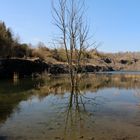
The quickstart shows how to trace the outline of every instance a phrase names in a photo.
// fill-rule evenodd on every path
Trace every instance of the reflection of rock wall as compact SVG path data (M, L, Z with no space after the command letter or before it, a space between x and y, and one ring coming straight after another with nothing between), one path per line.
M29 98L30 94L19 94L21 95L17 94L9 94L11 95L6 96L8 95L0 95L0 124L4 122L9 116L10 118L10 116L13 112L14 110L19 109L18 106L21 101L28 99L28 96Z
M140 75L135 75L129 74L131 75L117 74L112 74L114 75L108 74L89 74L88 76L84 77L82 77L79 81L79 88L81 92L86 92L88 91L95 92L100 89L107 88L113 88L111 87L118 88L122 88L129 89L136 88L140 88ZM42 97L44 93L44 95L48 95L50 93L58 94L62 94L62 95L66 92L70 92L71 90L70 86L70 82L67 75L63 76L64 77L59 76L61 77L53 78L55 77L50 78L46 78L46 84L42 87L40 87L40 90Z
M41 79L23 79L19 81L16 84L11 81L8 80L4 81L0 81L0 124L3 123L17 108L20 112L20 108L18 106L20 102L28 99L31 95L35 94L35 92L30 92L35 90L38 86L39 85L43 85L43 80Z
M117 74L113 74L115 75L111 75L107 76L111 78L108 79L110 79L109 82L104 86L106 87L110 87L123 88L127 89L136 88L140 88L140 75L126 74L119 74L121 75Z
M133 75L129 74L131 75L123 74L117 74L109 75L111 74L104 75L106 74L102 74L100 75L90 76L91 81L94 83L93 86L93 87L98 89L105 88L112 88L110 87L121 88L129 89L134 88L140 88L140 75Z
M36 95L40 98L43 98L51 94L62 96L66 93L68 92L70 93L71 91L70 82L67 74L62 76L50 76L52 77L45 76L44 75L42 79L25 79L19 80L16 84L14 83L12 84L10 80L9 83L6 80L4 84L3 80L0 84L0 123L4 122L13 112L15 109L19 109L18 106L21 101L26 100L32 95ZM100 89L106 88L110 88L115 87L115 88L134 89L139 89L135 92L136 96L140 96L140 91L139 93L140 85L140 75L136 75L130 74L132 75L120 74L90 74L83 77L80 77L79 83L78 83L80 91L83 94L87 92L95 92Z

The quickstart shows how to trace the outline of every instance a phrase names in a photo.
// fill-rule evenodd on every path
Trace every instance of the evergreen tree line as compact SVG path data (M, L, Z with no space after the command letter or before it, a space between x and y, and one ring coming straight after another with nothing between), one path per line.
M67 61L66 54L64 48L60 47L51 49L46 47L44 43L39 42L35 48L31 47L33 45L25 44L27 43L22 44L19 42L17 38L15 38L10 28L7 28L4 22L0 21L0 58L34 58L38 57L39 58L43 60L45 60L53 62L58 61L65 62ZM68 52L69 54L69 51Z
M0 58L35 58L39 58L48 62L50 62L55 63L56 61L65 62L67 61L66 53L64 48L60 46L61 47L53 48L53 49L46 47L47 46L43 43L39 42L36 47L30 47L33 45L25 44L27 43L22 44L19 42L17 38L15 38L10 28L7 28L4 22L0 21ZM84 58L91 58L95 55L94 52L95 51L89 50L91 51L87 51L81 52L81 56ZM74 54L73 58L75 61L76 54ZM68 55L70 55L69 49L68 51Z
M21 58L26 57L31 55L31 51L30 47L26 44L23 44L19 43L17 39L13 37L15 36L13 35L11 30L9 29L11 28L7 28L4 22L0 21L0 58L9 58L16 57Z

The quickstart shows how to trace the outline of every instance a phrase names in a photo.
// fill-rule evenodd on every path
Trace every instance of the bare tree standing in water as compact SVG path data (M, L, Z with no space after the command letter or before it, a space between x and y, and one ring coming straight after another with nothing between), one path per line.
M87 48L88 44L87 42L88 34L88 27L85 18L85 1L83 0L52 0L53 15L54 23L58 28L60 31L60 42L62 47L64 47L66 55L69 71L71 82L72 87L77 84L78 72L81 66L82 60L84 60L84 53Z

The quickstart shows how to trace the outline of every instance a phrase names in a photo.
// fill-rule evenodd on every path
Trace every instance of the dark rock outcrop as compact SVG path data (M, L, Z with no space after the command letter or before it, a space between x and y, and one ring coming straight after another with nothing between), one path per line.
M34 73L40 73L48 69L49 67L49 65L43 62L36 61L36 60L34 61L22 59L0 59L0 77L3 78L12 78L15 72L16 73L17 73L19 77L29 76L33 74Z
M101 60L105 61L104 62L109 64L113 62L112 61L110 58L102 58Z
M34 76L41 73L46 71L47 73L54 74L62 74L67 73L69 72L68 67L68 65L64 64L48 64L38 59L34 60L18 59L0 59L0 78L13 78L15 73L16 74L17 74L19 78L21 78L27 76ZM79 72L91 72L108 71L113 71L113 67L103 66L86 65L79 68Z
M124 59L120 60L120 63L123 64L128 64L129 61L127 60L122 60Z
M83 66L82 69L84 72L96 72L109 71L114 71L114 70L112 67L102 66L87 65L85 66Z
M62 64L51 64L48 70L48 73L55 74L64 74L69 72L68 69L68 65Z

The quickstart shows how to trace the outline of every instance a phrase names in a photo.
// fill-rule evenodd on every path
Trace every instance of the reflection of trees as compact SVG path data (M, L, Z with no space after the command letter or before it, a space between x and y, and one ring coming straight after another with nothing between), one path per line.
M0 123L6 122L5 121L6 119L11 116L12 113L16 110L20 111L19 104L22 100L23 101L28 99L35 93L31 91L39 86L37 85L43 85L43 80L41 79L23 79L19 81L16 84L11 81L1 81L0 84Z
M24 79L22 79L18 80L15 84L15 81L9 80L4 80L0 81L0 94L7 94L20 93L25 92L32 89L37 88L40 86L43 86L44 84L44 79L38 78L39 79L26 78Z
M96 110L100 108L97 106L104 103L104 99L96 95L92 96L95 98L88 97L86 93L92 91L96 92L98 90L104 88L108 88L112 87L129 89L136 88L140 88L140 84L138 81L140 80L140 76L136 75L104 75L100 74L102 75L91 75L84 77L80 77L80 81L79 79L71 88L70 85L71 85L69 79L63 77L61 80L61 78L56 80L51 84L53 85L47 86L51 89L55 91L55 94L62 94L67 92L71 92L70 93L68 97L66 111L63 115L65 116L64 138L64 140L71 139L69 138L77 140L79 138L86 138L86 134L85 132L92 130L91 127L94 127L94 123L96 117L94 115ZM57 89L61 89L62 90L57 90Z
M64 139L68 139L67 138L72 136L72 139L77 139L78 137L80 138L84 138L83 130L84 131L86 131L88 126L86 125L88 124L87 121L89 121L91 127L91 119L93 122L94 112L97 108L97 105L101 103L99 101L97 104L96 97L92 98L93 97L87 97L85 93L82 93L80 89L79 88L79 79L76 84L75 82L76 85L74 85L71 87L71 91L69 97L68 104L66 110L65 126L64 133ZM91 106L91 110L90 108Z
M114 74L116 75L94 74L90 74L85 76L79 77L81 79L71 88L69 79L68 79L67 75L51 77L44 77L41 79L25 79L17 81L17 83L13 83L10 81L1 81L0 84L0 123L4 122L7 118L11 116L15 110L19 109L19 104L21 101L28 100L32 95L36 95L40 98L43 98L49 95L49 94L58 95L64 96L65 93L70 93L67 99L68 99L66 111L65 132L66 134L71 129L75 129L79 128L79 130L83 131L87 124L86 121L90 122L91 118L94 117L94 112L98 108L98 104L102 104L102 99L96 98L92 98L88 97L86 93L91 92L95 92L99 90L99 89L115 87L118 88L133 89L137 90L135 94L137 97L140 96L140 91L139 93L140 85L140 76L138 75L120 75ZM97 94L92 97L97 97Z
M4 122L8 117L10 117L14 110L20 109L18 107L18 106L21 101L26 100L27 100L30 95L29 93L29 95L22 93L23 94L18 95L20 94L13 94L8 96L6 95L0 95L0 123Z

